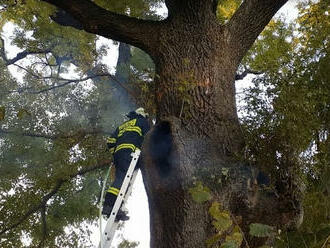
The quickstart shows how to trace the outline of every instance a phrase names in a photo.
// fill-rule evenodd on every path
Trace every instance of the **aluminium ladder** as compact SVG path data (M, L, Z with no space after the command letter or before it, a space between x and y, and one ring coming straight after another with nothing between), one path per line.
M135 152L131 153L132 159L127 172L120 190L116 200L109 218L106 225L100 241L99 248L110 248L113 239L119 223L120 222L115 220L119 209L121 208L123 209L126 202L128 198L131 193L132 189L138 170L134 170L138 161L141 151L138 149L136 149ZM101 223L100 226L101 229Z

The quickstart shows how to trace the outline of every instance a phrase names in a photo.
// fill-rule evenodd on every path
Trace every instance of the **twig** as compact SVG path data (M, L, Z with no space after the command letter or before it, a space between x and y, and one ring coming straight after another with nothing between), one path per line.
M243 236L244 242L245 240L246 246L247 248L251 248L250 247L244 233L237 222L234 216L230 213L231 218L236 225L239 229Z
M305 248L308 248L304 238L301 232L299 232L300 235L303 241Z
M39 80L43 79L43 77L33 73L33 72L30 71L26 68L22 66L15 63L13 64L11 64L23 70L27 73L38 79L41 79Z
M321 248L325 248L330 238L330 235L329 235L323 244Z
M104 74L94 75L79 79L69 79L58 77L44 77L41 79L53 79L57 81L64 81L64 83L46 88L36 91L29 91L28 93L34 94L38 94L42 93L58 88L66 86L73 83L78 83L92 79L96 77L110 76L110 74L106 73Z

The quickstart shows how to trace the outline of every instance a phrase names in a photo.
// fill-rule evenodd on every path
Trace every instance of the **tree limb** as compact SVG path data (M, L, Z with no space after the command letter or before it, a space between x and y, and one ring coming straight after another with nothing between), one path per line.
M235 80L241 80L243 79L249 74L259 75L263 73L263 72L251 70L249 69L245 69L242 73L238 74L235 75Z
M12 64L15 66L25 71L37 79L42 80L49 79L53 79L57 81L62 81L63 83L49 87L39 90L32 91L30 87L25 88L21 88L17 90L9 92L7 93L19 92L17 93L22 93L26 91L31 94L38 94L47 92L54 89L63 87L73 83L78 83L92 79L98 77L109 77L112 81L116 83L125 90L126 90L128 94L132 96L135 99L139 98L136 94L125 85L119 81L116 77L109 73L105 73L95 74L79 79L70 79L55 77L43 77L32 72L24 67L21 66L17 64Z
M27 50L20 52L13 58L12 59L8 59L5 52L5 42L3 38L1 36L0 38L0 43L1 41L0 48L0 55L1 57L4 61L7 66L11 65L22 59L23 59L29 55L38 54L46 54L51 52L51 49L47 49L43 50L42 49L32 50L27 49Z
M122 42L128 43L140 48L151 53L152 54L158 46L158 35L160 31L160 22L155 21L143 20L115 13L102 8L91 1L87 0L40 0L46 2L47 2L62 9L70 15L81 24L85 31L96 34Z
M91 79L98 77L108 77L113 81L116 83L125 90L126 90L128 94L132 96L133 98L137 99L137 98L136 94L118 80L117 79L117 78L112 75L108 73L103 73L101 74L97 74L83 78L79 79L70 79L60 78L44 77L44 79L55 79L59 81L66 81L66 82L46 88L36 91L29 91L29 93L33 94L37 94L44 93L51 90L69 85L69 84L82 82Z
M69 26L79 30L82 30L83 28L82 24L78 21L75 19L69 14L63 10L62 9L58 9L55 13L55 15L52 15L50 18L58 24L64 26Z
M83 136L91 134L110 134L99 129L93 130L78 130L76 133L72 134L64 134L50 135L39 133L41 134L36 133L26 132L19 132L11 130L7 130L3 129L0 128L0 134L8 134L24 136L28 137L43 138L53 140L60 138L62 138L62 139L75 137L78 135Z
M18 53L15 57L11 59L7 59L6 62L6 66L11 65L20 60L28 56L28 55L39 54L46 54L51 52L52 51L47 49L45 50L39 50L31 51L33 50L28 50Z
M1 36L0 38L0 43L1 41L0 46L0 55L2 59L3 59L5 63L7 62L7 58L5 52L5 42L3 38Z
M41 209L41 214L42 230L42 238L38 246L38 248L40 248L44 247L44 244L47 237L48 232L47 228L46 213L46 206L43 206Z
M0 235L2 235L8 231L18 226L28 219L31 215L43 208L46 207L47 201L53 197L60 189L63 184L78 176L86 174L86 173L94 171L98 169L101 169L109 165L111 161L109 160L103 160L105 161L101 161L96 165L90 167L86 167L77 171L69 176L68 178L64 179L58 179L55 184L51 191L42 198L39 203L34 206L29 210L22 216L18 218L16 222L0 231Z
M0 235L2 235L7 232L7 231L17 227L18 226L27 219L33 214L45 206L47 202L52 196L56 194L62 185L65 181L63 180L58 180L57 182L51 191L42 198L40 202L29 210L14 223L1 231L0 230Z
M234 14L227 26L229 33L229 45L230 47L236 55L235 57L238 63L240 62L242 58L248 50L251 47L255 40L272 18L275 14L288 0L245 0Z

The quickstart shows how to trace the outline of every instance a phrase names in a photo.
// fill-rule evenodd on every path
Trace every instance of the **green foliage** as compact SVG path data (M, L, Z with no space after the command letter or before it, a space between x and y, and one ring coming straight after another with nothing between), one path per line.
M195 186L189 189L189 193L190 193L194 201L198 203L203 203L210 200L212 197L210 189L202 184L201 182L198 182Z
M217 233L211 237L206 241L207 247L213 247L220 242L222 247L240 247L242 243L243 239L243 235L238 225L234 225L233 218L230 213L226 210L221 209L220 202L213 202L209 209L209 213L213 220L212 223Z
M212 223L216 230L221 233L228 230L232 225L233 223L231 219L230 213L228 211L224 211L220 210L220 204L217 202L213 202L209 210L209 214L213 217L214 221Z
M251 236L260 237L270 237L274 235L274 228L268 225L266 225L258 223L253 223L249 225L250 230L249 233Z
M226 239L226 242L234 243L237 246L235 247L240 247L243 241L243 235L241 231L237 225L236 225L231 233L232 234L227 235L225 241Z
M106 47L96 48L97 36L69 27L61 27L48 17L53 14L55 9L49 5L36 0L0 1L1 14L0 19L0 29L9 22L14 24L15 30L11 38L11 43L23 51L34 53L23 59L17 61L13 67L18 69L24 80L16 80L6 68L6 50L9 44L1 44L0 63L0 125L0 233L7 227L11 229L1 234L1 247L26 247L21 238L23 232L31 241L30 247L91 247L90 234L91 225L95 225L98 214L97 204L100 193L100 181L103 177L102 170L92 169L102 161L111 159L105 148L105 133L112 131L115 121L123 118L114 114L121 106L108 104L111 100L113 85L109 84L109 79L95 78L86 82L68 83L64 88L60 85L67 82L63 78L70 78L73 70L75 78L91 76L95 73L108 73L107 68L99 61L107 51ZM113 7L117 11L141 18L158 19L151 7L155 7L160 1L103 1L103 3ZM132 68L132 80L138 79L135 88L147 85L154 72L151 61L141 50L133 49L132 65L125 68L118 68L118 72ZM123 241L122 247L134 247L138 244ZM76 175L80 170L90 170L92 172ZM104 117L104 112L112 114ZM47 202L42 201L49 195ZM35 209L31 215L25 215ZM42 208L35 208L41 204Z
M232 241L227 241L220 246L220 248L239 248L239 247L236 242L231 240Z
M131 242L125 239L118 245L118 247L116 248L134 248L138 246L140 244L137 242Z
M96 60L98 55L95 48L96 36L70 27L63 27L57 24L48 17L56 11L54 7L44 2L33 0L26 1L17 1L17 4L10 5L1 15L1 22L3 25L9 22L17 24L14 37L12 44L22 49L30 51L40 51L51 50L52 53L47 62L54 65L54 62L64 63L69 60L73 61L76 65L80 64L79 71L82 72L86 72L86 70L90 69L90 65ZM36 70L40 64L36 63L29 68L32 70ZM44 58L42 55L36 57ZM61 69L65 71L65 66ZM0 27L2 30L3 26Z
M156 0L128 0L124 1L104 0L97 0L96 3L102 7L109 10L122 14L128 14L128 12L130 16L142 18L146 18L150 19L150 17L157 18L155 11L155 10L159 5L162 1Z
M300 228L296 231L284 232L277 240L276 247L321 247L330 233L328 212L329 204L329 170L330 148L329 144L330 120L330 88L329 37L330 28L329 7L328 1L302 1L299 5L299 17L292 23L288 23L282 20L273 20L260 36L244 61L246 66L251 69L264 72L253 80L253 86L247 91L245 111L250 114L243 114L242 123L246 131L247 148L249 152L249 159L256 163L271 174L273 179L280 177L284 174L289 175L294 178L296 184L305 189L304 208L304 220Z
M247 93L246 99L248 103L245 110L253 114L244 117L243 122L249 132L247 139L250 143L249 146L252 150L254 160L271 168L282 167L290 157L290 164L297 168L301 168L306 161L302 158L301 154L311 150L317 133L327 132L329 116L327 112L329 103L329 86L325 82L327 81L324 62L328 60L328 47L317 42L308 42L317 45L316 49L302 45L305 41L304 37L309 36L310 31L300 26L289 25L279 21L272 23L262 34L259 40L251 51L249 56L246 60L250 66L257 70L263 69L266 73L253 80L254 85ZM329 26L315 24L315 29L322 29L323 34L328 32ZM320 11L316 16L326 18L325 13ZM324 34L320 39L326 40ZM301 36L294 35L301 32Z

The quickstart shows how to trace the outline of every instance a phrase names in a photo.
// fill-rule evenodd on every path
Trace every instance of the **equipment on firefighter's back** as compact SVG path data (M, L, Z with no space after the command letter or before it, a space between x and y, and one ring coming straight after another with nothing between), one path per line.
M146 112L145 112L144 108L141 107L135 110L136 113L141 115L146 118L147 117L150 115Z

